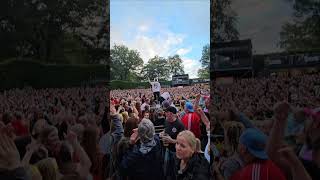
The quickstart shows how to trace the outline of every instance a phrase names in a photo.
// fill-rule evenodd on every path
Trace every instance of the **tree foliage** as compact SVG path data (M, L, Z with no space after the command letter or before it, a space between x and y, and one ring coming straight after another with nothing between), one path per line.
M280 40L279 44L281 48L283 48L288 51L315 51L313 50L320 51L320 2L313 0L295 0L293 3L294 12L293 17L293 21L285 23L282 27L282 31L280 33Z
M170 75L170 67L168 62L167 59L166 59L162 57L156 56L152 58L148 61L148 62L143 68L141 72L143 75L145 79L153 79L158 77L160 79L165 80L169 79Z
M204 46L202 52L202 56L200 60L202 68L201 67L198 71L198 77L200 78L204 78L206 79L210 77L210 45L208 44Z
M110 51L111 63L111 79L114 80L127 80L140 69L141 69L143 65L143 61L138 51L134 50L131 50L127 47L123 45L114 45Z
M95 0L23 0L4 0L0 2L0 42L0 49L1 47L0 60L15 57L32 57L40 60L46 63L70 63L65 59L69 56L65 53L71 53L72 55L83 52L83 48L87 49L89 44L84 35L86 31L99 38L98 34L99 30L108 31L103 24L104 21L95 21L107 16L107 2ZM70 40L74 40L76 49L71 46L67 46ZM86 63L92 63L95 61L89 58ZM64 39L67 37L74 36L73 38ZM90 56L90 50L86 51ZM96 32L91 30L96 28Z
M210 26L211 42L212 43L220 41L226 41L237 40L239 37L239 33L236 27L237 19L237 15L231 8L231 6L232 0L211 0L210 6L211 10Z
M168 63L170 70L170 74L173 75L179 75L184 74L184 67L182 63L182 60L179 55L175 55L173 56L169 56L168 59Z

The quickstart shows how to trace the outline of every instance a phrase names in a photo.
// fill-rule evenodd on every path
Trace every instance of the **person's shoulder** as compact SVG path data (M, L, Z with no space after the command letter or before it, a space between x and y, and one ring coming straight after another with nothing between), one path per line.
M177 119L175 122L175 124L176 124L181 127L184 127L184 125L182 121L182 120Z
M239 169L241 167L241 163L239 161L236 157L231 157L227 159L223 162L222 167L223 169L227 168L225 169L231 169L229 168L235 169Z
M193 173L197 178L195 179L203 179L210 176L210 166L209 162L205 159L205 157L203 153L196 153L194 157L195 159L195 161L193 165Z

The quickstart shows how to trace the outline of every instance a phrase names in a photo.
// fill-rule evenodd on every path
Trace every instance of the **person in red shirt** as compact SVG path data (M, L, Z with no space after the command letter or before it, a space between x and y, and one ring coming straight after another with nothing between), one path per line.
M238 150L240 155L244 161L245 165L244 167L235 173L231 176L230 180L284 180L286 179L284 174L272 161L268 159L268 156L265 150L267 140L267 136L257 129L255 128L249 128L244 131L240 137Z
M181 120L187 130L189 130L195 134L196 138L200 138L201 135L200 124L201 119L199 115L195 112L194 111L193 104L191 102L187 102L185 105L185 110L186 114L183 116Z
M29 131L28 133L28 128L25 121L22 117L20 113L19 115L17 112L15 119L14 117L11 123L11 124L14 129L16 136L24 136L28 135Z

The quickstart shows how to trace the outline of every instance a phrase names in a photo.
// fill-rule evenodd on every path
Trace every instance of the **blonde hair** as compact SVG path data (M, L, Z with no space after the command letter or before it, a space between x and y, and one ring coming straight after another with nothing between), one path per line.
M202 153L201 148L201 143L200 139L196 138L196 152L198 152Z
M122 112L123 119L123 123L126 123L129 117L128 113L129 112L126 111Z
M197 141L195 136L192 132L188 130L185 130L181 132L177 135L180 136L184 137L192 149L196 152L197 150Z
M26 165L28 166L24 166L24 170L25 169L27 174L29 178L29 179L36 180L41 180L43 179L41 174L38 168L34 165Z
M43 177L43 179L48 180L56 180L58 175L59 169L58 171L58 166L56 160L53 158L47 158L42 160L35 164L41 173Z

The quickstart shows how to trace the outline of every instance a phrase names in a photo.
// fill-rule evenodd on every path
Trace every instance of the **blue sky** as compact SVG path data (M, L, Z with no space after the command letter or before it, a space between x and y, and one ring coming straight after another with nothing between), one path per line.
M176 54L179 54L183 61L185 71L192 78L197 77L197 71L201 66L200 61L203 46L210 43L210 0L121 0L110 0L110 25L111 37L110 35L111 47L114 44L123 44L127 46L131 49L135 49L139 51L141 56L145 62L156 55L164 57Z

